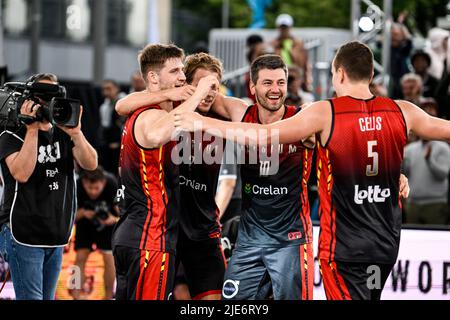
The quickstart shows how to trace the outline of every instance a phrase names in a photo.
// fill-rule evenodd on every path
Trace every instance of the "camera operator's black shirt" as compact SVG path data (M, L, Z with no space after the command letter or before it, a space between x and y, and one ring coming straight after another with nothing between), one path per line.
M55 126L49 132L39 131L37 159L29 159L36 162L36 166L32 174L26 183L18 183L11 174L4 160L10 155L21 150L27 129L23 127L15 132L3 131L0 135L0 162L5 184L3 204L0 209L0 225L10 221L13 238L20 243L33 246L61 246L66 245L70 237L76 206L76 200L75 196L76 188L74 174L74 160L72 151L73 143L68 135Z
M85 190L82 184L81 179L78 179L77 184L78 188L77 189L77 200L78 208L85 208L88 203L93 204L97 204L101 202L105 202L110 211L114 215L116 215L115 211L113 211L114 203L118 186L117 178L111 173L105 172L106 182L105 186L101 194L94 200L90 199Z

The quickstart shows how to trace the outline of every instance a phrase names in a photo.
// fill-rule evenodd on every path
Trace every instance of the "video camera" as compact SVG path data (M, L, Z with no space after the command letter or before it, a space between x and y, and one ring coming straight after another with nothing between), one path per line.
M80 100L66 98L66 92L65 87L54 84L43 83L32 81L26 82L12 82L6 83L0 89L0 128L14 129L19 127L24 124L30 124L36 121L42 121L46 120L55 125L59 125L69 127L74 127L78 126L80 111ZM20 113L21 106L25 100L31 100L43 106L37 110L35 118Z
M101 231L104 227L104 225L100 222L107 220L109 216L110 210L110 209L106 201L93 201L89 200L84 202L85 203L81 206L86 210L91 210L95 212L95 216L93 220L92 221L97 231Z

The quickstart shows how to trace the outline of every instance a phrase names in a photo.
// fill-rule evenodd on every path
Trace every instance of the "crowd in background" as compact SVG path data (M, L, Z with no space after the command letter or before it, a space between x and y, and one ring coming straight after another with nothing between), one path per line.
M405 17L401 15L392 27L391 40L390 87L384 86L381 76L376 71L371 87L373 94L409 101L421 107L424 111L445 119L450 119L450 67L447 62L449 53L448 44L449 31L437 28L431 29L423 46L415 48L412 33L403 23ZM449 204L450 195L448 186L450 167L450 148L447 143L418 140L413 136L409 136L410 143L405 151L404 172L408 175L411 192L404 206L404 222L418 224L449 224ZM256 58L266 53L275 53L280 55L289 68L288 85L286 104L299 107L315 100L312 82L312 67L302 40L293 36L291 32L294 22L289 14L281 14L276 21L278 36L274 39L264 39L258 34L250 35L247 39L246 55L249 65ZM104 101L99 107L98 146L100 164L108 171L117 175L118 159L120 151L121 128L125 120L114 111L115 103L125 94L114 80L103 81L102 90ZM318 204L315 179L315 175L311 175L310 192L313 219L318 219ZM130 92L144 90L145 85L138 71L131 76ZM249 89L250 76L246 74L244 86L247 93L244 98L250 105L256 101ZM380 43L375 41L372 45L376 61L380 61L381 52ZM208 51L205 47L200 51ZM231 92L225 88L224 92Z
M100 168L91 172L80 172L77 197L79 206L76 219L78 235L76 245L77 252L76 263L83 270L91 250L99 249L103 254L105 269L105 298L112 299L115 270L111 252L110 241L112 229L118 218L118 209L114 201L117 183L122 130L126 119L115 111L115 104L128 93L145 90L145 83L139 71L131 74L129 85L123 86L113 79L104 79L101 88L101 103L86 104L84 124L86 131L92 132L90 141L97 151ZM448 45L449 31L438 28L430 29L424 44L416 47L412 33L404 23L404 16L400 16L392 26L391 41L390 81L387 87L377 72L371 85L372 94L406 100L419 106L427 113L445 119L450 119L450 51ZM449 187L450 165L450 147L447 143L420 139L411 135L404 155L403 172L408 178L411 191L408 199L404 201L403 223L411 224L445 225L450 223L450 192ZM265 39L257 34L250 35L247 39L246 57L249 65L258 57L266 53L275 53L281 56L289 69L286 104L300 107L315 100L314 94L312 65L308 58L308 53L302 40L292 35L293 19L289 14L282 14L276 18L275 24L278 30L276 39ZM222 165L216 201L222 213L223 233L227 234L233 244L236 239L230 238L230 234L236 235L236 224L224 224L239 214L241 203L241 190L239 170L236 165L226 166ZM315 174L311 174L309 184L309 194L312 220L318 220L318 200ZM257 101L249 89L250 75L246 74L245 81L246 97L241 97L251 104ZM381 61L381 42L373 42L372 47L376 60ZM83 292L72 291L71 295L76 299L83 299ZM207 45L197 48L195 52L207 51ZM220 92L233 94L224 86ZM106 202L106 209L94 202ZM0 178L0 195L4 186Z

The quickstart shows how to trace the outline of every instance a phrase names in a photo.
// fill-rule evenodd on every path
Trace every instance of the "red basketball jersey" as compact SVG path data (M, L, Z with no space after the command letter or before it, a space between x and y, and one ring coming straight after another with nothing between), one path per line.
M139 145L135 137L134 127L137 119L142 113L150 108L159 109L159 106L150 106L138 110L131 115L126 122L123 132L120 159L120 181L122 185L124 215L117 225L113 238L114 245L133 247L143 250L167 251L171 252L175 251L178 228L177 218L179 207L179 175L178 168L171 160L171 153L176 144L173 140L158 148L150 149Z
M404 147L407 141L407 132L404 117L398 105L391 99L380 97L364 100L346 96L330 100L332 109L332 125L329 139L324 146L318 141L317 169L320 204L319 210L321 229L319 240L319 258L331 261L392 263L396 261L399 246L401 225L401 206L399 200L399 179Z

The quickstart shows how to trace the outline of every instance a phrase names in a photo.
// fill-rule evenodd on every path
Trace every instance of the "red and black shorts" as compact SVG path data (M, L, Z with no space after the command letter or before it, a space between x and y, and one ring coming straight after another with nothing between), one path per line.
M175 275L175 258L172 253L138 249L121 246L116 246L113 252L115 262L117 279L116 300L168 300L171 296Z
M394 264L358 263L330 261L320 259L320 270L322 275L326 296L328 300L380 300L382 291L392 269Z
M190 294L193 300L197 300L209 295L217 294L221 294L224 276L227 264L223 251L220 238L213 238L200 241L195 241L191 240L180 230L177 248L177 261L182 263L184 270L185 279L189 289Z

